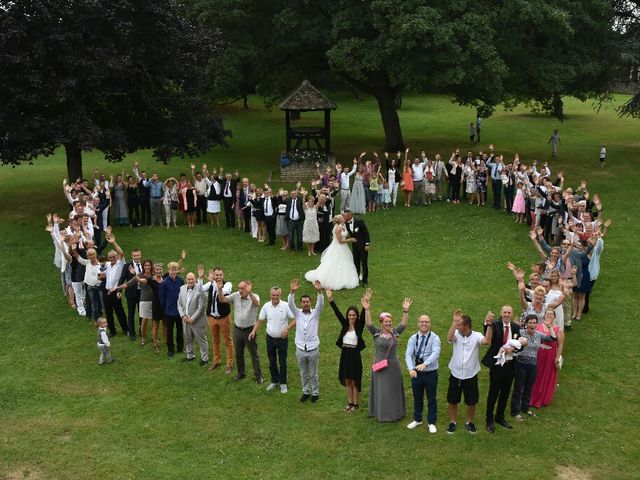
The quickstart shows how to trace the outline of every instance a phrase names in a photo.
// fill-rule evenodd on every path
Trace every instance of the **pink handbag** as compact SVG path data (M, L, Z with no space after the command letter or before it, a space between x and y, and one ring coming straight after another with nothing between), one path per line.
M380 361L373 364L372 366L372 370L373 372L377 372L382 370L388 367L388 361L385 357L384 359Z
M372 364L372 371L374 372L378 372L388 367L388 361L387 357L394 342L395 338L395 337L392 336L392 340L384 359Z

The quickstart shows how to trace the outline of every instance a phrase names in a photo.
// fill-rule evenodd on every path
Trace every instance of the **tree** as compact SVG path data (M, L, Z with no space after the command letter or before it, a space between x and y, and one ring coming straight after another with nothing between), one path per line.
M474 106L485 115L505 101L510 106L520 103L534 105L562 117L562 95L574 95L584 98L603 88L608 62L611 19L609 0L512 0L508 2L491 0L402 0L301 0L293 1L223 0L226 9L216 9L213 18L225 17L221 29L224 38L233 38L243 26L236 18L250 26L242 32L246 41L259 51L257 90L271 94L282 93L304 77L312 79L324 72L330 72L377 101L384 130L386 150L397 150L405 147L397 111L398 99L403 92L430 91L449 94L459 104ZM206 11L214 8L206 0L190 0ZM268 34L252 27L256 20L256 13L262 25L268 26Z
M3 164L16 164L52 154L61 145L66 151L68 176L75 179L82 176L82 151L100 149L109 161L121 161L126 154L142 148L151 148L156 159L167 163L173 156L196 155L218 145L223 145L228 134L219 116L212 114L209 106L200 96L208 62L220 53L221 43L215 32L197 27L186 18L178 4L170 0L35 0L29 1L5 2L0 11L0 159Z
M618 35L619 59L617 76L621 83L637 87L640 83L640 2L628 0L614 0L615 24L615 30ZM617 110L621 116L628 116L634 118L640 118L640 91L636 91L635 95Z

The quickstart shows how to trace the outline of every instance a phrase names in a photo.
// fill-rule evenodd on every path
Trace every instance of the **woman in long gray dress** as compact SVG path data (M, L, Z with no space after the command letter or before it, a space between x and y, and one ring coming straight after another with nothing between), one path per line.
M380 314L381 328L374 326L371 319L370 306L371 292L369 288L361 301L365 314L365 322L368 329L373 335L375 346L374 364L386 358L389 365L382 369L372 373L369 396L368 412L369 416L377 418L379 422L387 422L401 420L405 415L406 409L401 367L397 354L398 337L407 326L409 309L412 302L411 298L405 298L402 305L403 313L400 324L394 328L392 315L386 311Z
M354 182L349 200L349 209L356 214L365 214L367 209L367 199L363 183L364 175L364 170L361 164L357 169Z
M115 182L110 182L113 187L113 203L111 209L114 215L115 222L120 226L128 225L128 219L126 191L127 185L124 181L122 175L118 174L115 178Z

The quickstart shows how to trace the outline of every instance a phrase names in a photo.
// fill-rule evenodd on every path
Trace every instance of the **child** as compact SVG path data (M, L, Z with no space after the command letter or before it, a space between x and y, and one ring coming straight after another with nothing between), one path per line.
M496 365L502 366L508 361L513 359L513 352L507 353L506 349L520 350L523 346L527 344L527 340L522 337L518 339L509 339L500 349L497 355L493 356L496 360Z
M381 190L380 194L382 198L382 204L384 205L384 209L388 209L391 202L391 194L388 181L384 179L383 180L383 186Z
M100 352L100 356L98 364L103 365L106 357L108 364L113 362L110 351L110 343L109 338L106 332L106 328L107 322L105 318L101 317L97 319L98 327L98 340L97 345Z
M516 223L524 223L525 205L524 185L522 181L517 181L517 189L515 198L513 202L512 211L514 213L516 213Z

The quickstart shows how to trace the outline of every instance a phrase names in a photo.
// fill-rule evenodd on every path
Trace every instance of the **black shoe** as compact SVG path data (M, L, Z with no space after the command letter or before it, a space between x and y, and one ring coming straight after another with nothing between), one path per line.
M129 337L132 342L135 342L136 341L136 337L135 336L131 336Z
M167 355L170 359L171 358L174 356L174 352L168 352Z
M456 423L452 422L448 424L447 432L448 434L452 434L456 431L456 427L457 427Z
M572 330L572 326L570 325L565 325L564 328L565 331L570 331Z
M244 374L239 374L234 377L234 381L239 381L245 378L247 376Z
M512 425L507 422L507 421L503 419L504 420L497 420L496 423L507 429L513 429Z
M300 398L300 402L306 402L310 397L310 395L308 394L303 394Z
M208 365L208 360L201 360L199 363L201 367L204 366Z
M477 430L473 422L469 422L465 423L466 430L471 434L476 434L477 432Z
M181 361L184 362L191 362L195 360L195 357L191 358L185 358Z
M311 398L311 403L317 403L319 399L319 395L312 395Z
M487 432L493 434L495 431L495 426L493 422L489 422L491 423L487 423L486 428Z
M261 377L256 377L255 381L259 384L263 384L264 382L264 378L260 376Z

